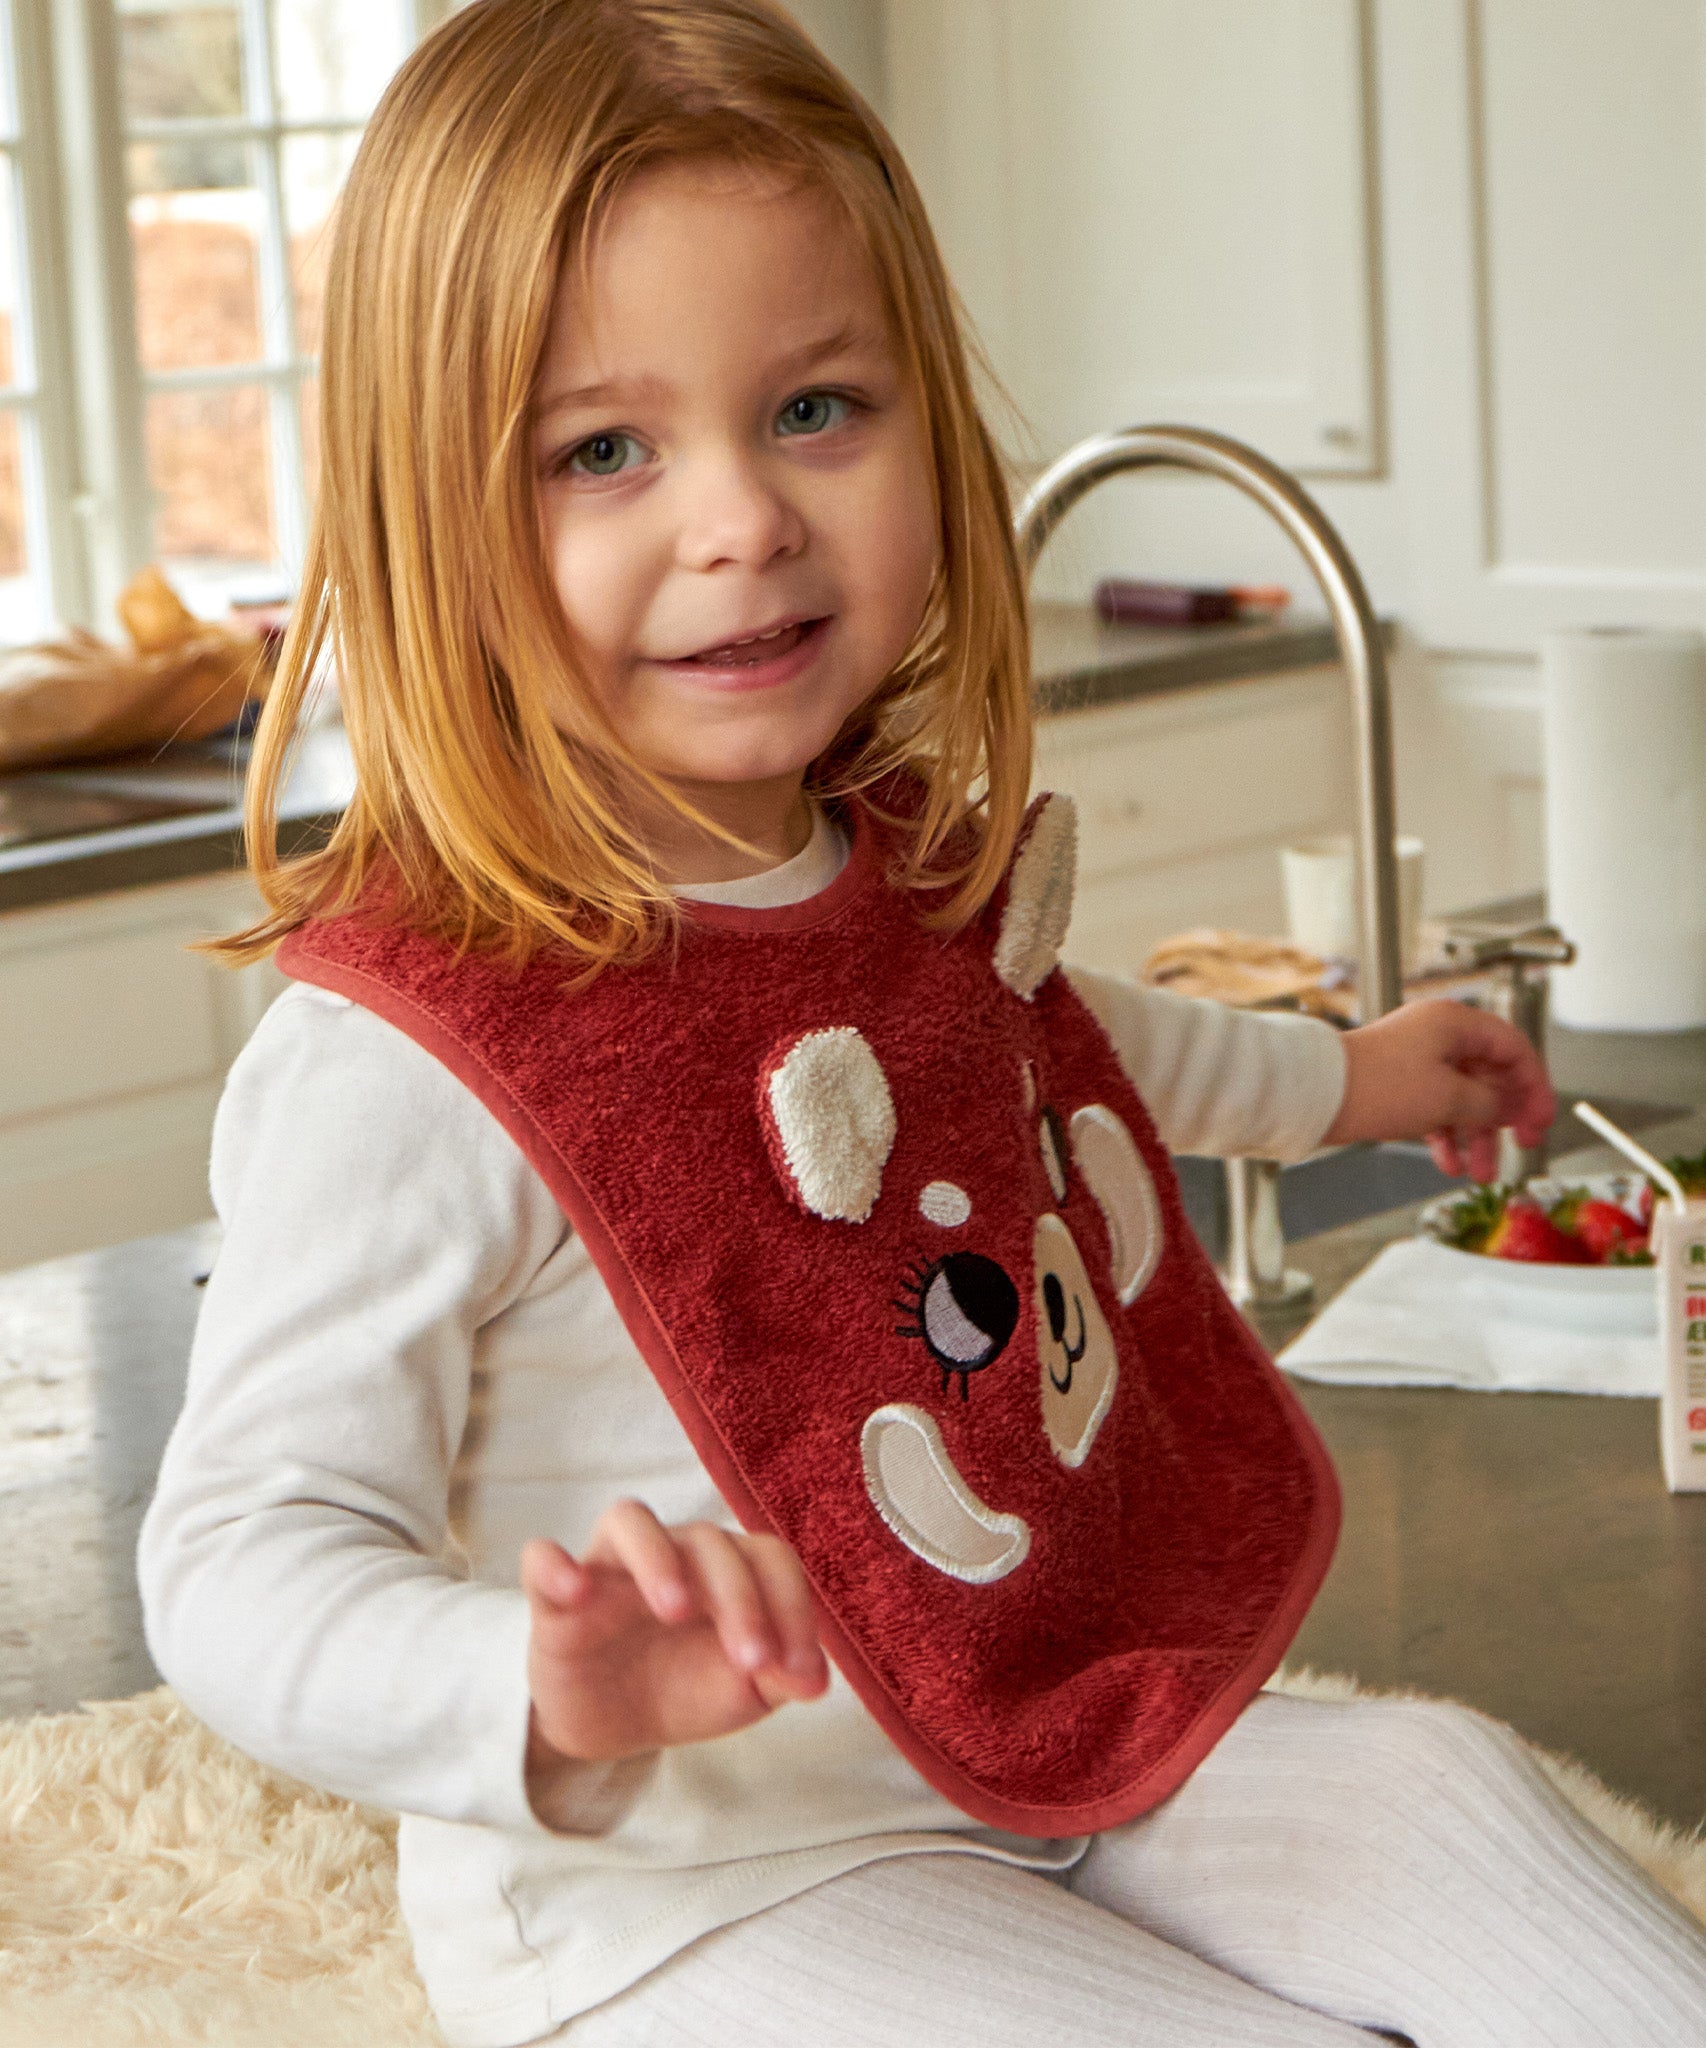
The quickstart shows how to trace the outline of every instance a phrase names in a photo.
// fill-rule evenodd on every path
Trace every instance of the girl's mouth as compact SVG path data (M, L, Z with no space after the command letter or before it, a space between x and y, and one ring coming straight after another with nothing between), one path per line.
M764 685L789 680L808 663L830 621L826 616L784 622L764 632L737 638L660 664L667 668L701 679L744 685Z

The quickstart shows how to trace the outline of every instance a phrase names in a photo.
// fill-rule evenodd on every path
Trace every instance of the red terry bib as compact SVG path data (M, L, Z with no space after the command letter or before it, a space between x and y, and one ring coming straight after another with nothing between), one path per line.
M1055 965L1070 906L1074 825L1068 799L1037 803L1005 886L983 917L949 938L920 924L918 895L888 884L885 827L857 804L850 862L819 897L771 911L691 903L680 947L568 993L560 959L516 970L354 914L301 927L279 951L284 970L365 1004L443 1060L511 1132L584 1240L638 1346L735 1515L793 1545L814 1587L828 1649L868 1707L927 1780L978 1822L1037 1837L1095 1830L1149 1809L1187 1777L1275 1667L1325 1573L1338 1527L1338 1491L1324 1448L1286 1385L1234 1310L1186 1222L1165 1148L1099 1026Z

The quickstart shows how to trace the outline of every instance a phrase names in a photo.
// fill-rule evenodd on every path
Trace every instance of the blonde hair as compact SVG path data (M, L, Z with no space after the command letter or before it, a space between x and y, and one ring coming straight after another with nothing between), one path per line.
M383 894L389 913L462 945L496 946L517 959L555 942L579 974L643 954L671 928L676 907L633 824L646 796L697 816L628 753L589 687L562 689L580 670L544 550L531 443L531 404L564 264L580 262L614 198L642 167L712 157L813 181L837 201L872 259L927 423L939 509L940 566L913 646L807 777L810 788L834 799L911 768L922 785L895 880L950 890L938 918L949 926L972 917L995 889L1023 815L1030 773L1029 647L1002 464L974 400L958 311L918 193L892 140L857 94L769 0L476 0L426 39L398 71L366 130L341 203L327 281L321 373L321 481L299 598L257 738L247 794L247 855L268 914L211 949L234 965L262 956L295 926ZM328 664L338 675L358 788L323 848L282 862L276 855L278 794L308 700Z

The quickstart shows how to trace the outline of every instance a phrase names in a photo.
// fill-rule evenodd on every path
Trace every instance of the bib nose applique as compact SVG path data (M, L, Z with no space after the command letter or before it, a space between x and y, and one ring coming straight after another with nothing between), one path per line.
M1033 1239L1039 1387L1043 1428L1056 1457L1069 1468L1079 1467L1088 1455L1113 1400L1119 1377L1118 1358L1113 1337L1097 1301L1075 1239L1063 1220L1051 1211L1038 1219Z

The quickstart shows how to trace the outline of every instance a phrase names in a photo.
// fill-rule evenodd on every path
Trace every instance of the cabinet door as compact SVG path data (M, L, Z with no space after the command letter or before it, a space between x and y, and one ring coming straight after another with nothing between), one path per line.
M210 1215L206 1162L213 1112L229 1064L283 981L269 963L233 973L186 949L196 940L236 929L259 913L259 900L245 877L220 877L145 889L1 917L0 921L0 1269L178 1226Z
M1222 429L1305 474L1367 474L1378 462L1366 103L1367 24L1361 0L1071 0L892 0L887 12L889 95L896 134L916 172L954 276L1001 375L1048 456L1087 434L1141 421L1172 420Z
M1347 828L1352 802L1352 764L1344 682L1334 668L1050 716L1039 725L1035 786L1073 794L1079 810L1078 889L1065 955L1072 962L1134 974L1158 940L1203 924L1282 936L1285 928L1278 849L1297 836Z

